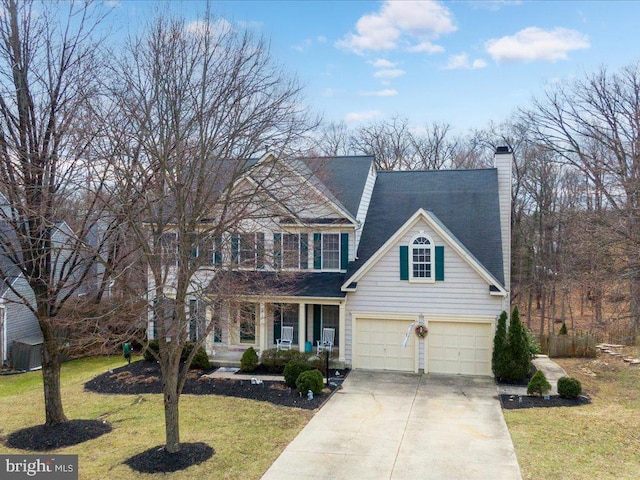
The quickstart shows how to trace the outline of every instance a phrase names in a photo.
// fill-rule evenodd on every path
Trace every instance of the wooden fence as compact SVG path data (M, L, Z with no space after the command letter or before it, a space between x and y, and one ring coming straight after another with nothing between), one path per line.
M591 333L574 333L566 335L548 335L538 336L541 349L541 353L546 354L550 357L596 357L596 346L598 343L596 336Z

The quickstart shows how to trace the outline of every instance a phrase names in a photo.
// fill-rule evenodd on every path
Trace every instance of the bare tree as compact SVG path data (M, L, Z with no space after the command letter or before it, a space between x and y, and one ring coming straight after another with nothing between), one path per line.
M26 280L32 292L13 291L36 315L43 336L42 361L46 422L50 425L66 421L60 390L60 332L58 315L61 309L77 292L96 258L98 249L86 244L87 235L98 221L103 204L95 192L99 192L105 178L105 170L89 161L92 132L82 119L94 97L97 73L95 54L98 45L91 36L100 19L94 5L76 2L43 2L2 0L0 20L0 177L0 189L7 197L7 205L2 211L1 253ZM92 194L85 188L87 176L93 176L96 189ZM7 280L11 272L1 271L2 280ZM72 200L82 208L68 208ZM63 221L73 226L73 232L64 225Z
M147 299L157 331L159 346L158 360L162 370L167 452L174 453L180 450L178 403L192 358L215 324L207 323L187 361L181 367L180 356L188 337L188 297L195 292L217 298L220 303L233 293L232 276L215 274L224 241L229 243L231 234L243 231L243 222L254 220L266 205L275 205L277 200L263 193L267 186L282 179L282 168L276 157L286 156L313 124L302 104L300 85L271 59L267 43L248 34L233 30L207 12L196 24L185 24L183 20L160 17L151 23L144 35L130 41L118 63L110 89L110 100L103 114L115 128L109 130L114 172L114 210L124 219L137 244L149 276ZM266 146L278 156L264 157L260 165L263 171L256 171L256 157ZM286 195L288 186L284 181L279 190ZM249 170L253 172L251 181L244 181Z
M611 236L616 240L619 250L626 258L625 266L619 273L620 280L627 279L629 287L630 313L634 329L640 328L640 220L640 140L640 66L634 63L615 73L610 73L604 68L567 86L558 86L548 91L544 98L534 101L534 105L526 114L527 121L534 127L537 140L553 151L565 162L579 169L602 197L605 214L599 219L606 223Z
M367 155L375 155L376 166L380 170L400 170L410 168L413 157L413 149L409 121L405 118L394 117L387 121L382 121L358 128L350 137L350 149L356 153Z

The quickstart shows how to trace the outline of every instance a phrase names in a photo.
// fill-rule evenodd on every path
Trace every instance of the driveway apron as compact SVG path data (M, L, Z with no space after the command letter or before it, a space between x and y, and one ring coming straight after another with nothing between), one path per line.
M343 385L286 448L262 478L267 480L286 479L355 479L359 480L382 479L408 479L522 480L510 435L507 429L496 393L496 386L492 379L481 377L421 375L355 370L350 373Z

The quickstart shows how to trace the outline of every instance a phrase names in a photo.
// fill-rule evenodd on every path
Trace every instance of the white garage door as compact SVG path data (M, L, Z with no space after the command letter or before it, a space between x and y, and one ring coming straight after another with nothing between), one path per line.
M412 372L416 372L416 360L415 335L410 335L406 347L402 347L406 332L412 322L408 320L364 319L358 319L356 323L355 368Z
M427 368L429 372L435 373L473 375L491 375L492 330L491 324L483 323L433 322L429 322L428 342L427 351L428 363Z

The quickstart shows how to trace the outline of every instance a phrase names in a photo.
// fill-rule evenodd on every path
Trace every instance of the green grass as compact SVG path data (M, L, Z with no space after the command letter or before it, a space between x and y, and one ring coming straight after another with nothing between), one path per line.
M570 376L580 379L583 385L583 391L591 397L592 404L578 407L517 410L505 410L504 415L511 434L524 479L633 479L637 479L640 471L640 456L637 449L640 444L640 369L628 366L618 359L556 359Z
M215 455L208 461L183 471L161 476L172 479L258 479L314 414L310 411L277 406L263 402L228 397L183 395L180 402L181 442L205 442L216 450ZM67 417L74 419L103 419L113 424L112 432L92 441L54 451L61 454L79 454L80 479L124 478L131 479L156 477L137 473L122 463L128 458L149 448L164 443L164 425L162 395L103 395L84 391L83 384L96 375L125 363L121 357L100 357L64 363L62 372L63 400ZM44 423L44 406L40 371L0 377L0 440L13 430ZM25 453L19 450L10 449L0 442L0 453Z

